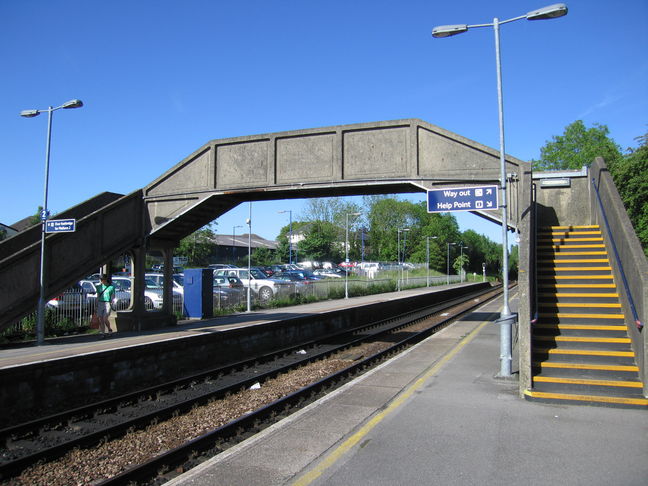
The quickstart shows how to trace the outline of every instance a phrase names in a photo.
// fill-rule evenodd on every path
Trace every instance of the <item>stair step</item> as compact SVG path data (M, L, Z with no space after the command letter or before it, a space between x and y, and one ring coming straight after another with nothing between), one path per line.
M557 293L551 292L542 292L537 294L540 297L570 298L603 298L618 299L619 295L618 293L577 293L561 292Z
M571 283L543 283L538 285L538 288L547 289L587 289L593 291L596 289L616 289L616 285L613 283L597 284Z
M569 230L588 229L600 228L600 225L566 225L568 226L562 225L557 225L553 226L547 226L539 227L540 231L547 230L561 230L565 229Z
M596 357L607 357L630 358L634 358L634 353L631 351L615 351L605 350L583 349L577 349L571 348L567 349L557 348L539 348L533 350L533 354L546 354L550 356L556 355L567 356Z
M583 363L554 362L540 361L534 361L532 364L533 367L541 369L557 369L580 370L610 371L613 372L625 372L636 373L639 371L639 367L635 365L621 365L605 364Z
M643 384L638 381L601 380L578 378L551 377L545 376L535 376L533 379L534 382L555 383L590 386L601 386L633 388L643 388Z
M557 253L553 251L538 251L539 255L548 257L553 256L596 256L601 255L599 256L607 255L607 251L561 251Z
M627 337L623 338L603 337L585 336L587 337L577 336L550 336L534 335L533 338L536 341L541 341L543 342L550 341L558 343L598 343L621 344L631 344L631 339Z
M531 390L525 390L524 394L526 399L533 400L547 401L552 403L561 402L570 402L576 404L601 405L640 408L648 408L648 399L644 398L632 398L594 395L559 393L550 393Z
M585 309L590 308L613 309L621 309L621 303L607 303L593 302L589 303L579 302L564 302L562 303L542 303L539 307L543 309L573 308L578 308Z
M606 325L584 324L568 324L546 323L537 323L533 325L533 331L540 330L550 330L558 332L565 331L585 330L588 331L606 331L627 332L627 329L625 325Z

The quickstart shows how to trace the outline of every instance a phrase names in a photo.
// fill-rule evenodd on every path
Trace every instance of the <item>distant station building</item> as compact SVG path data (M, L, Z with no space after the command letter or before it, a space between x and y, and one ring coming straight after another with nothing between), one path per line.
M248 256L248 242L250 246L252 252L257 249L267 249L272 251L276 251L278 246L278 242L265 239L255 234L251 234L251 239L247 233L238 235L234 234L226 235L222 234L218 234L214 236L213 240L216 245L213 258L217 262L235 262Z

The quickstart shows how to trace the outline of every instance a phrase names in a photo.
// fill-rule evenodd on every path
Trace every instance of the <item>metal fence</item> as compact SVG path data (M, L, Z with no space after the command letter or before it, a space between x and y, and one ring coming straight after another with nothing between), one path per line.
M296 284L290 294L284 293L276 297L288 302L290 297L299 297L306 300L318 300L343 297L346 284L350 295L364 295L376 290L382 292L392 291L398 288L402 289L438 285L459 282L460 276L409 277L405 273L402 279L384 278L363 279L351 278L346 283L344 278L319 280ZM82 331L88 327L93 313L96 307L96 298L81 290L69 290L47 303L45 319L46 335L59 335L70 334ZM247 289L243 288L238 292L213 292L213 307L215 315L246 308L247 304ZM15 335L34 334L38 314L34 311L7 328L2 332L2 336L9 339ZM180 320L185 316L183 299L174 298L173 312ZM252 292L251 297L253 306L273 306L273 301L263 302ZM121 297L117 311L130 307L130 301ZM155 311L150 302L146 310Z

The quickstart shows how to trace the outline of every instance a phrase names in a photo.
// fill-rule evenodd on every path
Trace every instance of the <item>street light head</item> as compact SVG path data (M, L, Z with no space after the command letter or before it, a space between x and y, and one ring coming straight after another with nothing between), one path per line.
M63 109L79 108L83 106L83 102L82 101L77 99L73 99L73 100L68 101L62 105L61 105Z
M29 118L32 117L38 116L40 113L40 111L38 110L24 110L20 112L20 116Z
M569 12L566 4L562 3L558 3L541 8L530 12L526 14L527 20L540 20L557 18L565 15Z
M447 37L455 35L466 32L468 28L467 24L458 24L454 25L446 25L434 27L432 31L432 36L436 38L440 38Z

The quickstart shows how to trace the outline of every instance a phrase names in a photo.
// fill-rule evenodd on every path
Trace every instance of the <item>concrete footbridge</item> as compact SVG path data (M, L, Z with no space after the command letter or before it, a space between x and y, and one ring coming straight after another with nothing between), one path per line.
M208 142L141 189L127 195L104 193L59 214L60 218L76 218L76 232L49 234L46 239L46 298L52 297L117 256L128 253L133 263L133 291L131 308L118 313L118 325L133 330L173 325L171 277L173 251L180 240L243 202L299 198L423 192L434 188L500 185L500 152L416 118L219 139ZM506 155L507 222L519 242L519 332L521 389L530 388L532 374L531 323L538 315L536 284L536 229L540 226L566 226L603 223L602 207L612 212L609 236L602 236L608 247L616 240L619 263L610 263L616 273L625 268L628 291L619 292L635 298L621 297L623 305L634 308L643 321L648 307L648 273L645 258L602 159L595 161L591 168L579 172L532 174L531 164ZM0 328L4 328L34 309L39 295L40 230L40 225L0 242ZM161 311L146 311L144 304L145 254L154 251L163 254L165 265L165 303ZM646 350L642 333L631 336L642 373ZM499 210L476 213L499 224ZM601 206L595 198L594 192L604 199Z

